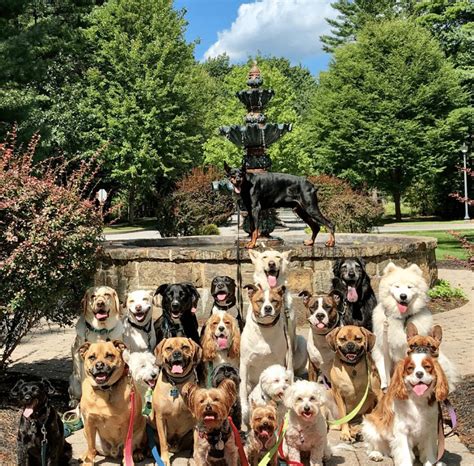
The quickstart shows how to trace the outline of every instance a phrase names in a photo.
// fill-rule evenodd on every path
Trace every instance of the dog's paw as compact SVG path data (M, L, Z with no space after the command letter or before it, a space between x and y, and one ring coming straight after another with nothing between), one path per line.
M325 244L326 247L331 248L335 246L335 242L334 238L330 238Z
M383 461L384 457L382 453L374 450L375 451L370 451L368 454L369 459L373 461L378 462Z
M306 246L312 246L314 243L315 242L311 239L307 239L303 241L303 244Z
M354 443L356 440L351 434L350 432L342 431L341 430L340 439L341 441L349 443Z
M145 456L142 450L140 449L138 449L133 452L133 461L137 463L143 461L145 458Z
M82 455L80 460L83 466L94 466L94 459L95 455L91 454L88 452L87 452Z
M256 245L254 242L250 241L247 244L246 242L245 248L247 249L251 249L255 248L255 244Z

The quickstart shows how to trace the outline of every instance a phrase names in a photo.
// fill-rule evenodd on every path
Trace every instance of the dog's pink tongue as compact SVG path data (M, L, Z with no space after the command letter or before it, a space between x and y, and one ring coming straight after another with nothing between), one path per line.
M269 438L270 434L268 430L263 429L260 433L260 437L267 438L265 439Z
M272 288L276 287L277 283L277 278L275 276L269 275L267 277L268 285Z
M408 307L408 305L400 303L397 303L398 308L401 313L405 313L407 311Z
M234 189L235 193L240 194L241 190L240 188L234 187Z
M218 301L224 301L226 299L227 295L226 293L218 293L217 296Z
M96 318L100 320L102 319L106 319L108 317L107 313L105 313L99 312L95 314Z
M413 387L413 390L417 396L421 396L425 393L429 386L423 383L419 383Z
M348 286L347 296L347 300L350 302L356 302L358 299L358 294L356 288L351 286Z
M173 374L181 374L183 373L183 369L181 365L173 365L171 370Z
M316 325L317 327L317 328L321 329L325 328L325 324L321 322L320 322Z
M228 344L228 340L227 337L218 337L217 340L217 344L218 342L219 349L226 349Z
M27 418L29 418L33 413L33 408L31 407L26 407L23 412L23 416Z

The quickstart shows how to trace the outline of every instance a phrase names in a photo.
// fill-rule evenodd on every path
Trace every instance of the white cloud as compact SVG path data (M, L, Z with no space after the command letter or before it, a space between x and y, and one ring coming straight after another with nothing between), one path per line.
M239 7L237 17L230 28L218 33L218 39L204 54L205 58L213 57L225 53L234 61L244 60L250 55L254 55L258 52L264 55L284 56L294 62L299 62L306 58L322 53L319 36L330 31L325 18L334 18L336 13L330 5L331 0L261 0L250 3L244 3Z

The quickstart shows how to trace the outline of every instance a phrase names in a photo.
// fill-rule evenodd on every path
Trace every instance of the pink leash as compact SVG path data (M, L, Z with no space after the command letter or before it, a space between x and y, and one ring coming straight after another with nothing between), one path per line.
M132 447L134 421L135 413L135 391L132 387L130 394L130 416L128 430L126 439L125 443L124 454L124 462L125 466L134 466L133 457L133 445Z

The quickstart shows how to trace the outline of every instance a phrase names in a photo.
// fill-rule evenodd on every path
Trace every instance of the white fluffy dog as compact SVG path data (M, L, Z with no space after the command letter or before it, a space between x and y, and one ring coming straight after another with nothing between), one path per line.
M283 450L287 459L291 461L301 462L301 453L309 453L309 464L312 466L323 466L323 459L326 460L331 456L331 451L327 437L327 412L325 405L327 401L325 390L318 383L300 380L294 383L286 390L284 403L286 407L290 410L289 423L283 442Z
M286 391L293 381L293 373L281 365L275 364L265 369L260 375L259 382L252 391L249 396L249 406L266 406L271 400L276 404L277 410L278 424L280 424L284 416L286 409L283 402Z
M371 353L381 378L381 388L385 389L389 384L392 371L395 363L404 358L408 350L405 330L408 323L412 322L417 327L419 335L428 335L433 325L433 319L431 313L427 307L428 295L427 297L428 286L418 265L413 264L404 269L391 262L384 269L378 292L378 304L373 312L373 331L376 336L376 343ZM457 379L456 370L450 362L444 355L440 354L440 363L446 372L452 390Z
M132 353L127 349L123 351L123 358L129 368L130 374L136 385L140 393L142 400L142 406L145 406L146 401L146 394L149 389L153 390L154 389L159 372L159 368L156 363L156 356L150 352L134 352Z
M127 295L126 305L127 313L123 322L124 329L123 340L130 352L143 351L153 351L156 345L156 336L152 318L152 309L153 295L151 291L141 290L136 290Z

